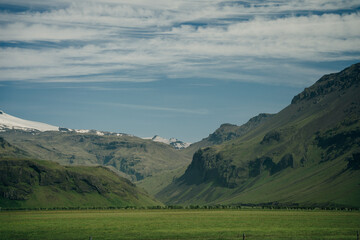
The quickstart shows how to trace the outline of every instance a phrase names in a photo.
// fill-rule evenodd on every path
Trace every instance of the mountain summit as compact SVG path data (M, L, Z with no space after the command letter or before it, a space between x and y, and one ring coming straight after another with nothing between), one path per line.
M18 118L8 114L1 110L0 111L0 130L12 129L28 131L42 131L40 132L47 131L59 131L59 127L39 122L31 121Z
M190 143L187 143L179 140L175 138L173 138L167 139L157 135L153 136L155 137L145 138L143 139L150 139L155 142L158 142L166 144L171 146L175 148L176 149L182 149L186 148L190 146Z

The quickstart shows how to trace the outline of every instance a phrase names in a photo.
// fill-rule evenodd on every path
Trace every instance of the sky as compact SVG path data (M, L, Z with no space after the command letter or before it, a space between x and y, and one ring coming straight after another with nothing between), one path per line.
M141 137L150 137L156 135L168 138L174 137L187 142L196 142L206 137L223 123L242 124L260 113L276 113L288 105L294 96L317 81L323 75L341 70L360 61L360 2L356 0L267 0L237 1L229 0L67 0L0 0L0 109L11 115L26 119L74 129L92 129L130 134Z

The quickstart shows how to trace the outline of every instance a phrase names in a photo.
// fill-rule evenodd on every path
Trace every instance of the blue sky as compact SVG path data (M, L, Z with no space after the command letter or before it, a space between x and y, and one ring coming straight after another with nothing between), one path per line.
M8 113L25 119L44 122L58 126L80 129L91 129L127 133L142 137L148 137L157 134L167 138L174 137L190 142L201 140L223 123L243 124L250 118L262 112L275 113L287 106L295 95L327 73L336 72L360 60L360 2L355 0L279 0L259 1L203 0L199 1L181 0L105 0L79 1L55 0L48 1L32 0L0 1L0 108Z

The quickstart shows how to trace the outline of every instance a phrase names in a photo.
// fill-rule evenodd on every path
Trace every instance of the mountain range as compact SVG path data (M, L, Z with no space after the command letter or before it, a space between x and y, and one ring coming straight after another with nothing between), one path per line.
M71 129L63 127L59 127L51 125L44 123L26 120L10 115L1 110L0 111L0 133L9 130L21 130L27 132L34 132L57 131L65 132L86 133L90 133L95 134L101 136L107 135L118 136L124 136L122 135L132 136L132 135L121 133L117 133L104 131L81 129ZM167 139L157 135L153 137L147 138L142 139L149 139L153 141L167 144L177 149L182 149L187 148L190 144L174 138Z
M42 123L25 120L12 116L1 111L0 116L0 208L74 207L98 207L153 206L163 204L149 196L146 192L129 181L137 181L161 172L187 166L191 159L171 145L143 139L127 134L106 132L94 130L76 130L65 128L61 128ZM49 179L49 183L42 182L44 178ZM42 168L40 172L35 169ZM51 182L54 177L56 182Z
M2 179L0 185L3 193L0 203L10 206L13 202L8 191L23 191L21 176L16 184L9 185L9 179L16 178L16 171L9 168L13 160L16 169L23 168L37 176L29 165L49 164L50 169L57 169L70 178L67 168L76 169L96 176L112 174L125 181L122 177L129 179L164 203L172 205L214 205L218 204L233 205L248 204L259 205L310 206L339 207L360 207L360 63L351 66L338 73L329 74L322 77L313 85L294 97L289 106L276 114L259 114L243 125L223 124L212 134L198 142L190 145L174 139L166 139L156 136L145 140L131 135L90 130L75 130L22 120L0 111L0 158L6 167L4 172L10 171L12 175ZM78 194L76 180L51 187L62 193L52 198L59 199L67 194L65 185L71 185L74 193ZM28 201L41 195L33 195L35 190L27 195L27 200L16 199L17 206L23 206L20 201ZM39 177L35 177L34 184L35 189L42 185ZM144 203L156 204L156 200L150 200L143 196ZM142 190L133 186L136 192L147 195ZM87 188L96 189L88 181L82 180L88 183ZM50 163L39 160L49 160L62 164ZM107 193L112 193L110 187Z

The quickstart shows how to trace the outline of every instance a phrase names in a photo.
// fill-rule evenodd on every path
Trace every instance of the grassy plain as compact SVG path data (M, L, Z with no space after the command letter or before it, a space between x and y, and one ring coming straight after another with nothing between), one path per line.
M180 210L92 210L58 211L18 211L0 212L0 238L9 240L16 239L82 239L87 240L91 236L93 240L120 239L241 239L244 232L247 240L258 239L356 239L356 231L360 229L360 211L351 212L345 211L289 210L256 210L252 209L246 210L192 210L182 209Z

